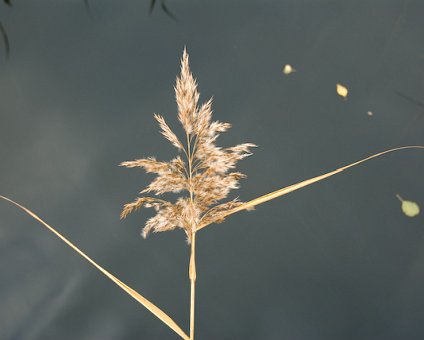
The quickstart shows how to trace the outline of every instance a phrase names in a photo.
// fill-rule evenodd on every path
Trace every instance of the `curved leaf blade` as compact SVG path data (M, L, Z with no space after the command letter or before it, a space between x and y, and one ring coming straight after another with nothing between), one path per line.
M189 338L181 328L164 312L155 305L140 294L124 283L98 264L75 245L42 219L30 210L16 202L4 196L0 195L0 198L13 204L25 212L44 226L58 237L72 249L91 264L103 274L117 285L133 298L141 304L168 326L184 339L189 340Z

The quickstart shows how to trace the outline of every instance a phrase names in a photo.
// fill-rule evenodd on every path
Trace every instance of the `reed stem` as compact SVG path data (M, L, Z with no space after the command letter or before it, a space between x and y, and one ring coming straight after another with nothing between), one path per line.
M189 276L191 284L190 305L190 340L194 340L194 334L195 312L195 291L196 275L195 252L195 250L196 232L193 232L191 242L191 252L189 270Z

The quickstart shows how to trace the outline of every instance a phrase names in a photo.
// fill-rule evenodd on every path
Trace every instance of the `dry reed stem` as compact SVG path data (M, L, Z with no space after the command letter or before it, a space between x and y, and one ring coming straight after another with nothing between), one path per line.
M56 230L34 213L28 209L14 201L1 195L0 198L10 202L24 211L33 218L38 221L63 241L72 249L94 266L97 269L116 284L128 294L141 304L184 339L186 340L190 340L189 338L181 328L165 313L155 305L145 298L140 294L124 283L98 264L66 238Z
M252 210L255 206L284 195L332 176L345 170L377 157L381 156L385 154L401 150L408 149L424 149L424 146L405 146L401 147L390 149L370 156L327 173L309 179L280 189L259 197L247 202L240 205L230 210L223 213L224 218L237 212L244 210ZM215 221L211 221L206 224L200 223L197 229L197 231L204 228L210 224L211 224Z
M196 280L197 272L196 274L195 253L196 233L194 232L192 236L191 247L191 252L189 268L189 277L191 286L190 293L190 340L194 340L195 310L195 288Z

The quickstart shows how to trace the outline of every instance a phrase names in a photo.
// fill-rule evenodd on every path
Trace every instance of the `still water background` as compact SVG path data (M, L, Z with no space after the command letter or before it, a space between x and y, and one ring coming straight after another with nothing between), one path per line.
M169 313L184 329L188 329L189 293L187 270L189 249L180 230L142 238L138 234L150 211L119 221L120 206L133 199L152 177L137 170L117 167L121 161L154 155L167 161L176 152L160 135L152 114L159 113L178 131L173 87L183 49L186 45L203 100L214 97L214 118L232 123L233 128L219 139L222 146L251 141L259 145L253 156L241 162L238 168L249 176L234 195L246 200L398 145L424 144L424 1L215 1L187 0L165 1L166 13L158 0L149 15L150 1L88 1L36 1L0 3L0 19L10 43L9 57L6 61L4 39L0 45L0 191L38 213L101 264ZM383 157L327 180L232 217L223 224L210 226L198 235L198 264L196 330L198 339L224 339L357 340L422 339L424 335L424 215L412 219L403 215L395 193L424 205L424 152L405 151ZM0 211L0 339L177 339L174 333L22 212L2 201ZM335 93L335 83L343 83L350 91L346 101ZM298 71L286 77L282 71L284 64L291 64Z

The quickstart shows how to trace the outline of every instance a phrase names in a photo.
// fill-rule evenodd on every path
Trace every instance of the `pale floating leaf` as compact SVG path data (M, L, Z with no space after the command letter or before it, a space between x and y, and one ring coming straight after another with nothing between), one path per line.
M367 114L369 116L373 116L373 112L372 111L368 111Z
M296 71L290 64L286 64L283 68L283 73L286 75L288 75L294 72L296 72Z
M402 210L406 216L407 215L409 217L413 217L418 215L420 211L418 204L414 202L410 201L403 201L402 204Z
M413 217L417 216L420 212L420 210L419 205L415 202L407 200L404 200L401 196L397 194L396 197L400 200L401 204L401 208L404 214L409 217Z
M344 86L338 83L336 85L336 90L338 95L344 98L346 98L348 94L348 89Z

